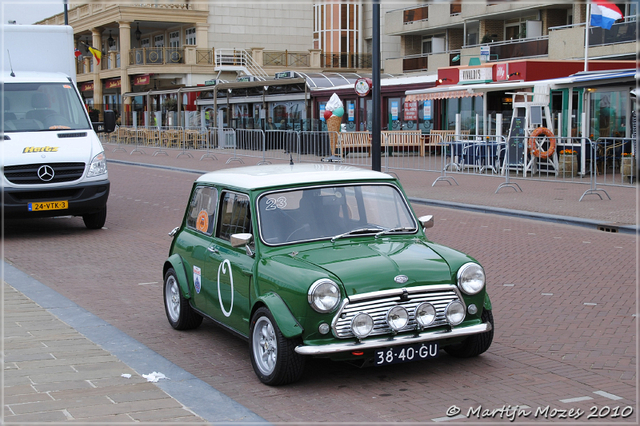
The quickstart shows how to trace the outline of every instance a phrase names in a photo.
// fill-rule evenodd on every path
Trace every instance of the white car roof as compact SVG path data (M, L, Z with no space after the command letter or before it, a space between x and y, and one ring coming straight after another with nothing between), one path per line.
M265 165L224 169L215 171L202 175L197 181L224 185L239 188L258 189L301 184L315 184L324 182L347 181L361 181L390 180L395 178L387 174L355 167L336 164L282 164L280 165Z

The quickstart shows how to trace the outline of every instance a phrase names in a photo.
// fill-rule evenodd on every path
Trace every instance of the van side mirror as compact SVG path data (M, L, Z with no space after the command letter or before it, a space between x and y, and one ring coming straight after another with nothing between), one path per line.
M430 228L434 226L434 219L432 215L425 215L427 216L422 216L418 218L419 221L424 229L426 229Z
M116 121L115 112L111 110L104 110L104 122L92 122L92 125L96 133L110 133L114 131L116 126Z

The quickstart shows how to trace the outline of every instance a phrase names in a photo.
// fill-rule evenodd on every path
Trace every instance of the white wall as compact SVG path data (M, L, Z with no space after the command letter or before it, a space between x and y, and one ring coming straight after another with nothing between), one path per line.
M210 2L208 24L209 22L208 46L216 48L236 48L249 49L255 47L262 47L266 50L284 50L305 52L313 48L313 8L311 2L304 4L292 2L288 3L264 3L238 2L237 5L221 4Z

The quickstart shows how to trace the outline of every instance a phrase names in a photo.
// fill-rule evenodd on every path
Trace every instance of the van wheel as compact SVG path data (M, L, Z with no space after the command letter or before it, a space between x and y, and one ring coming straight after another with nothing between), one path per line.
M305 357L298 354L294 350L297 345L298 341L284 337L278 327L270 311L265 307L261 307L254 314L251 321L250 340L251 359L254 370L259 379L265 384L273 386L287 384L299 380L304 371Z
M107 209L106 205L96 213L84 215L82 216L85 226L89 229L101 229L104 225L106 221Z

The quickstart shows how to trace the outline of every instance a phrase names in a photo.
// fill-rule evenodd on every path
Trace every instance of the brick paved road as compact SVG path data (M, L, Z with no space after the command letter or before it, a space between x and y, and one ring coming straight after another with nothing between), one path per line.
M449 407L456 404L465 415L471 406L494 410L507 405L527 406L532 418L537 408L564 409L579 408L589 415L591 407L633 407L633 413L626 421L636 420L636 318L636 240L634 235L605 233L580 227L415 205L418 214L435 213L437 226L429 231L430 238L474 255L486 268L496 324L494 343L486 355L470 360L453 359L444 354L434 361L360 370L345 364L315 359L302 381L291 386L272 388L261 385L251 369L247 344L206 321L197 331L174 332L165 318L162 299L161 270L171 241L167 233L179 224L194 174L115 164L109 164L112 186L106 230L87 232L79 218L7 222L5 233L5 259L240 403L270 422L320 421L329 422L420 422L444 418Z

